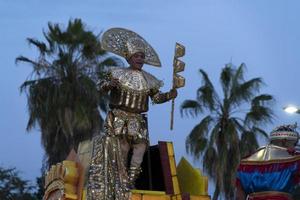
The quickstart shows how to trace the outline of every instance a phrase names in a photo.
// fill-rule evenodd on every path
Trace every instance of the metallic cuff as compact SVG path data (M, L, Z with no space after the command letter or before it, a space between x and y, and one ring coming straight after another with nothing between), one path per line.
M110 85L111 75L112 74L108 73L106 75L97 82L97 89L100 91L107 91L111 88L109 88Z
M155 94L152 98L153 103L158 104L163 103L169 100L170 96L169 93L164 93L158 92L160 93Z

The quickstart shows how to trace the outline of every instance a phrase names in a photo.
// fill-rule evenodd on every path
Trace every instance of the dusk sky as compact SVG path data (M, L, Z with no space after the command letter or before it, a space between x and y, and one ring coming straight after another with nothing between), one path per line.
M38 56L37 52L27 44L26 38L31 37L43 40L42 30L46 28L48 22L59 23L65 26L69 19L81 18L90 30L99 33L113 27L121 27L133 30L143 36L156 50L160 57L162 64L162 68L154 68L147 65L143 68L164 81L163 91L167 91L171 88L172 64L175 42L178 42L186 46L186 56L181 59L186 62L186 70L182 75L186 77L186 87L179 90L179 94L176 100L175 125L173 132L169 130L171 103L150 106L149 117L150 138L153 145L159 141L173 141L176 155L177 163L182 156L186 156L193 163L193 158L185 154L185 138L200 118L180 118L179 105L186 99L194 99L196 95L196 89L200 86L201 80L198 72L201 67L206 71L215 85L219 84L219 76L221 68L231 60L234 65L239 65L243 62L247 65L246 78L262 77L266 84L261 92L272 94L276 99L274 110L277 116L273 124L264 127L267 132L271 131L273 127L285 123L300 122L300 115L288 115L282 111L282 107L288 104L300 105L300 95L299 90L300 76L300 1L294 0L153 0L101 0L87 0L83 1L67 0L53 0L49 1L31 0L22 1L12 0L0 0L0 48L1 68L0 89L2 96L0 100L0 131L1 135L0 146L0 166L9 167L15 167L22 172L22 176L31 180L40 175L43 152L40 141L40 134L38 129L27 134L25 129L28 118L26 95L20 93L19 88L29 75L32 67L22 63L15 65L15 58L21 54L34 59ZM194 161L194 166L202 169L202 164Z

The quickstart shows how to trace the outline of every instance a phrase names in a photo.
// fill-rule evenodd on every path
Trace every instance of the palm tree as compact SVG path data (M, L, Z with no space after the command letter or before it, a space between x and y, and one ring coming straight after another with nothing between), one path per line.
M221 71L220 80L222 91L222 96L220 96L204 70L200 69L200 73L202 77L202 84L197 91L196 100L185 100L181 106L181 113L195 117L201 114L207 114L192 130L186 139L186 150L197 159L203 158L203 167L210 177L214 180L215 186L215 191L213 197L214 200L218 199L219 196L223 196L227 199L234 199L234 186L236 169L242 156L249 154L258 148L257 135L261 135L266 138L268 137L267 133L261 129L261 125L271 122L274 116L270 106L274 99L270 94L258 94L263 82L261 78L254 78L246 81L244 77L245 67L243 63L237 68L231 64L227 64Z
M30 183L30 181L26 180L25 180L20 176L20 172L14 168L4 168L0 166L0 199L3 200L38 200L37 196L34 194L35 186Z
M28 131L35 127L40 127L42 144L45 150L46 156L46 164L51 165L64 160L72 147L76 149L80 141L91 138L94 133L97 133L102 126L103 119L100 114L100 111L106 111L106 102L107 96L97 93L96 82L103 78L103 71L109 66L123 65L121 61L111 56L101 49L101 45L98 37L93 32L86 30L85 26L80 19L69 20L68 26L64 29L58 24L48 23L48 31L44 33L46 43L32 38L27 39L28 43L36 47L39 53L38 57L34 60L23 56L16 57L16 62L22 62L29 63L33 68L32 74L29 77L21 86L21 92L27 93L28 102L29 118L27 126Z

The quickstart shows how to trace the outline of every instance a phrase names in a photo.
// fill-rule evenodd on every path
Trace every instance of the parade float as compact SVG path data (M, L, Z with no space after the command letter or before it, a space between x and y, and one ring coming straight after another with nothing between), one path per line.
M185 158L182 158L176 167L174 150L172 142L158 142L158 144L150 147L150 151L146 152L142 166L143 172L136 182L136 189L131 190L131 200L210 200L210 196L208 194L208 178L202 175L201 171L193 167ZM46 175L45 182L45 191L44 200L87 200L86 193L86 179L88 171L88 167L84 164L88 162L91 147L88 143L80 145L77 155L74 150L70 152L68 158L62 162L52 166Z

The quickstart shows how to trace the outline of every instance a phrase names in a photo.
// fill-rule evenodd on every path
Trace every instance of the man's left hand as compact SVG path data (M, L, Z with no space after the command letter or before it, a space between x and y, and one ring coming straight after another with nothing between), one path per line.
M176 98L178 94L176 89L172 89L169 91L169 95L170 99L175 99Z

